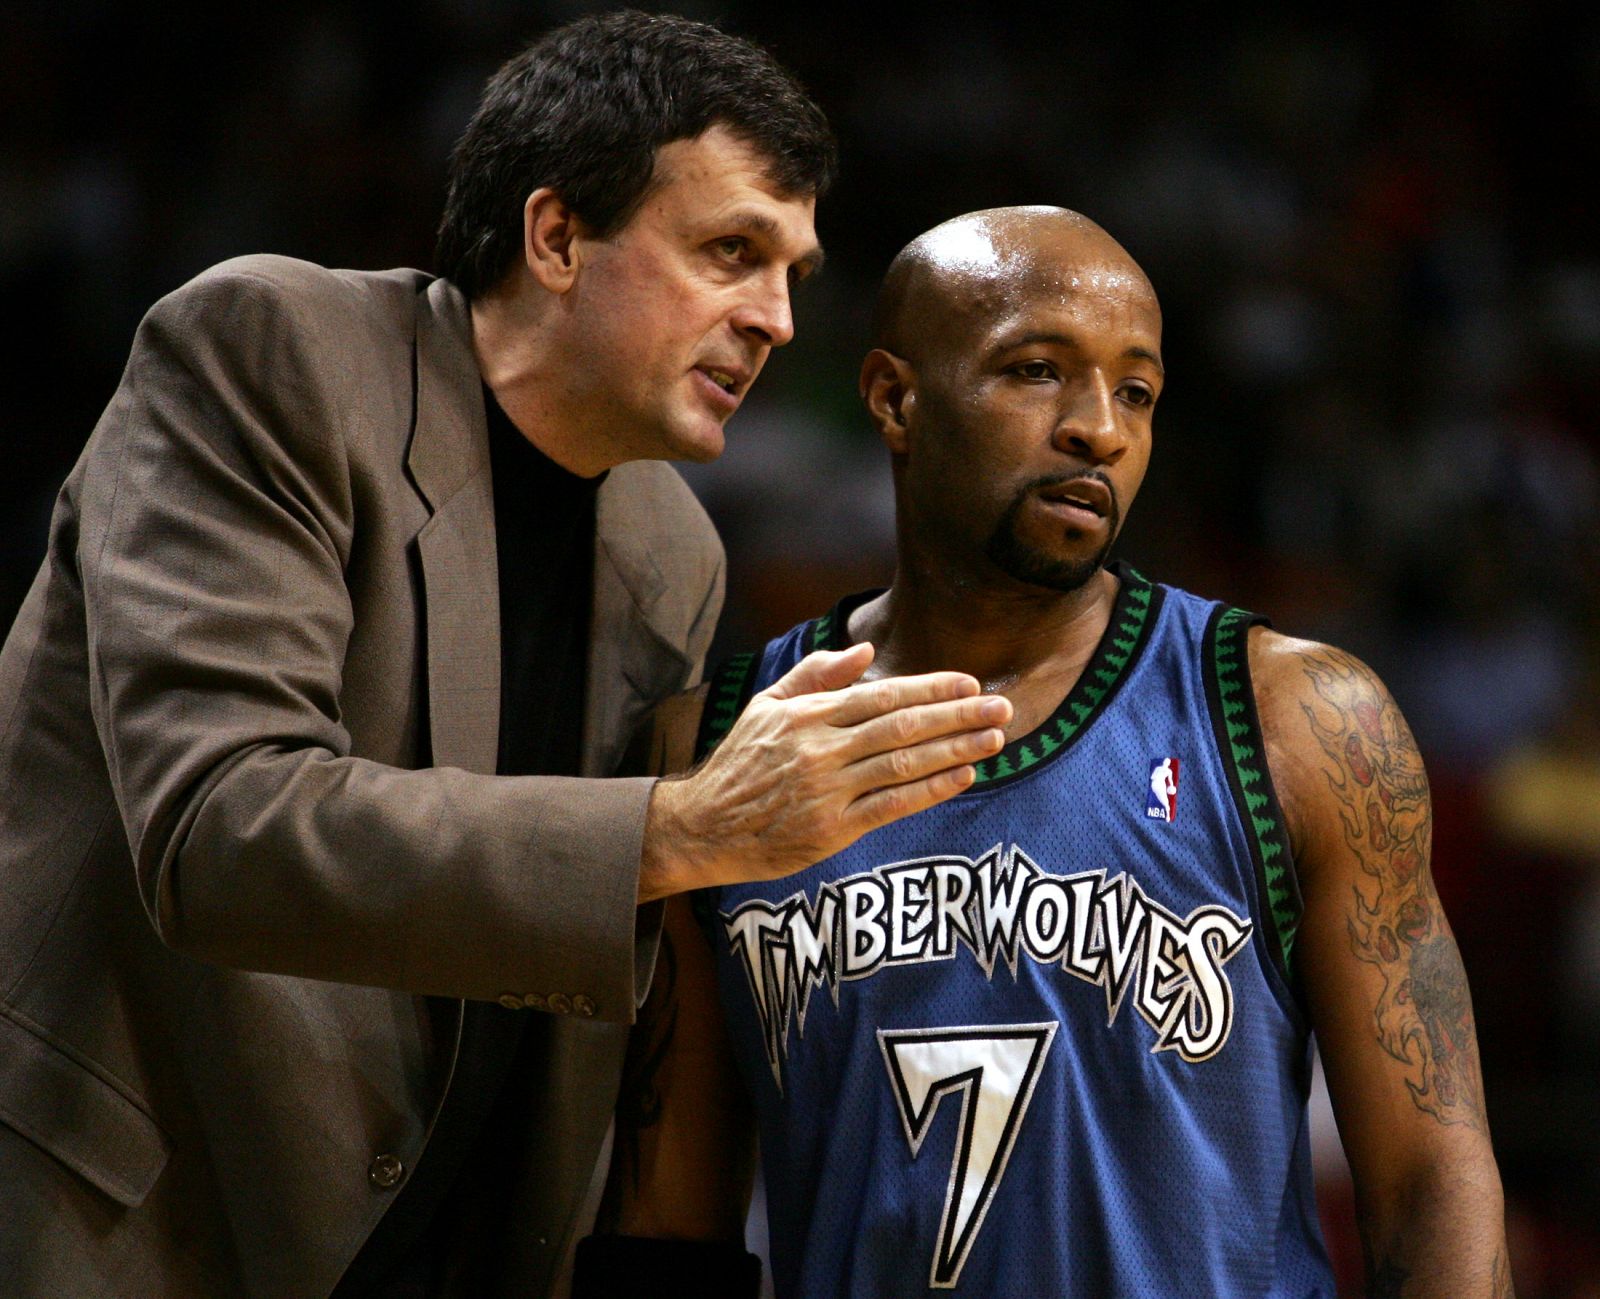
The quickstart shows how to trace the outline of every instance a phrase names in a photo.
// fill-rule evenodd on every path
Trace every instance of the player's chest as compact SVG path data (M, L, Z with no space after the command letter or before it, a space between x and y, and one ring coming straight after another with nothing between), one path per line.
M1121 1017L1133 1052L1169 1049L1193 1059L1214 1053L1227 1031L1229 966L1246 946L1254 925L1238 849L1219 800L1198 798L1177 821L1144 816L1145 800L1128 797L1123 807L1085 802L1064 770L1056 782L1024 782L999 799L963 799L878 832L791 879L722 890L710 921L721 968L724 1004L748 1043L758 1042L776 1077L801 1037L872 1044L878 1029L900 1022L1044 1021L1110 1026ZM808 1048L813 1065L831 1070L825 1047Z

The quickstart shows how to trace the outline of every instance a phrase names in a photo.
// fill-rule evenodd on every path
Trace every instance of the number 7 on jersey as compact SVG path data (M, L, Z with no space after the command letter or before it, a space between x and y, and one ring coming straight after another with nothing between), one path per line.
M877 1036L913 1160L917 1157L943 1096L959 1091L961 1108L950 1176L929 1278L932 1289L954 1288L1004 1172L1058 1025L1054 1022L878 1031Z

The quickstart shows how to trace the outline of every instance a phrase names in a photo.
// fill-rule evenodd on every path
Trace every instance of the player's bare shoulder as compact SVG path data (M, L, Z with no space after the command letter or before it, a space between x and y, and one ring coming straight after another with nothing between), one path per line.
M1429 803L1427 778L1417 744L1396 702L1377 674L1356 656L1328 644L1286 636L1263 626L1252 629L1249 644L1250 669L1270 769L1298 857L1307 839L1330 829L1375 851L1386 851L1397 841L1413 839L1426 825Z
M1418 1110L1445 1124L1486 1131L1470 999L1458 949L1433 884L1430 869L1432 814L1428 782L1416 741L1392 696L1371 668L1343 650L1262 630L1251 637L1250 660L1270 769L1288 820L1306 906L1301 948L1320 1032L1334 1015L1362 1019L1358 1037L1372 1033Z

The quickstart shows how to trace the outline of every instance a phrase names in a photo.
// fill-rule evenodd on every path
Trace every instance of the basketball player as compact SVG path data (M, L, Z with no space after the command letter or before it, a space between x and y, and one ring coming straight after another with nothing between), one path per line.
M891 265L860 393L893 458L900 555L892 588L849 598L662 709L656 740L664 765L683 767L727 730L745 701L813 649L876 653L871 674L965 670L1015 705L1003 746L967 791L785 879L721 887L672 919L676 947L635 1045L631 1108L624 1102L606 1220L621 1235L739 1238L749 1157L737 1125L749 1107L758 1119L779 1296L1333 1296L1313 1201L1306 1110L1314 1032L1352 1171L1373 1296L1509 1296L1499 1179L1487 1129L1470 1001L1460 957L1429 875L1429 789L1411 732L1380 681L1348 653L1274 633L1252 615L1161 585L1106 557L1146 472L1163 375L1160 310L1148 279L1115 241L1086 218L1055 208L1011 208L959 217L917 238Z

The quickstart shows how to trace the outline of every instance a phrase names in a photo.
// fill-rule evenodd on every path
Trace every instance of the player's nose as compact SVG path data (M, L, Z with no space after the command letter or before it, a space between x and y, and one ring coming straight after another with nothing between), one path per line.
M1127 449L1127 436L1118 417L1115 394L1108 379L1102 375L1097 374L1086 377L1082 383L1063 388L1063 409L1052 439L1059 450L1096 464L1114 463Z

